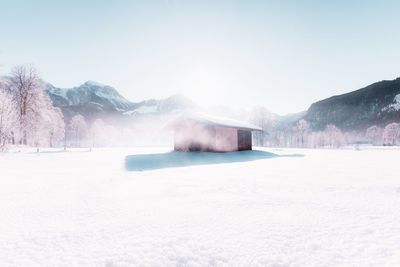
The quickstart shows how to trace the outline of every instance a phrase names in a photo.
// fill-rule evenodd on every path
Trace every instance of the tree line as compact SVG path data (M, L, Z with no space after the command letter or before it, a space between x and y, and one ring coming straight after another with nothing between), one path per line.
M382 128L376 125L371 126L364 131L350 130L352 131L343 131L334 124L328 124L323 130L317 131L313 130L308 121L301 119L294 123L283 123L280 125L276 125L273 115L264 108L260 107L252 110L250 117L251 122L261 127L264 131L253 133L253 141L256 146L287 147L295 147L314 148L325 147L338 148L347 145L355 145L365 143L380 146L389 146L400 145L400 124L395 122L388 124Z
M44 84L35 68L31 66L18 66L13 68L9 76L8 76L0 82L0 147L3 148L8 144L13 144L37 146L42 145L52 146L64 137L64 131L65 127L62 113L60 109L52 105L52 102L44 90Z
M42 80L37 70L32 66L16 66L11 71L9 75L0 79L0 150L4 150L11 145L23 145L35 147L56 147L64 146L64 148L71 146L79 147L84 146L100 146L113 145L117 143L119 138L125 136L127 140L132 134L131 129L116 130L112 125L106 125L102 119L97 119L91 124L87 123L85 119L82 115L75 115L66 126L63 114L60 108L54 106L49 96L45 91L45 84Z
M97 119L90 123L81 115L74 115L66 126L63 114L60 108L54 106L49 96L45 91L45 85L36 69L32 66L17 66L11 70L9 75L0 80L0 151L11 145L23 145L35 147L89 147L104 146L133 145L134 134L131 128L118 129L111 125L106 125L102 119ZM355 131L344 132L336 126L332 124L327 125L323 131L314 131L306 120L301 119L294 123L283 123L277 126L272 114L264 108L255 108L252 112L249 120L262 128L263 132L253 132L253 141L255 146L289 147L307 147L311 148L326 147L338 148L345 145L356 144L362 142L377 145L400 145L400 124L393 122L382 128L375 125L368 128L365 132ZM141 132L138 124L136 128L137 135L134 137L139 137L140 133L152 139L152 143L157 141L149 132L152 128L147 123Z

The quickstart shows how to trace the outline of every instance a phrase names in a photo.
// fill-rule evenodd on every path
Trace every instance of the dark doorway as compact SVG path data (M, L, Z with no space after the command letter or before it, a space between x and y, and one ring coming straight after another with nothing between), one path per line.
M238 131L238 149L239 151L246 150L252 150L252 138L251 131L239 130Z

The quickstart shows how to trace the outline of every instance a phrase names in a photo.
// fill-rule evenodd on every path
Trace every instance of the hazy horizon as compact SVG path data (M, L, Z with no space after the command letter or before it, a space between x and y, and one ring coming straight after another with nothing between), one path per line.
M400 6L396 1L388 1L384 4L372 1L339 1L332 3L313 1L298 2L294 1L205 1L198 2L168 1L148 1L144 2L116 1L111 2L79 1L9 1L5 0L0 3L2 14L0 18L0 75L6 75L14 65L33 63L39 70L44 80L58 87L65 88L77 86L89 80L113 86L125 97L131 101L166 97L179 92L201 105L223 105L233 107L265 106L272 112L280 114L294 113L306 110L310 104L324 98L358 89L381 80L391 80L399 77L397 63L400 59L397 49L400 42L400 37L395 34L400 22L396 11Z

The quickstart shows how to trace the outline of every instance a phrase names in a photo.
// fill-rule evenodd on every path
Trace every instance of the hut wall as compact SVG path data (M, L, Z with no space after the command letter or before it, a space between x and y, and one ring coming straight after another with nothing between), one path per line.
M197 122L189 121L185 121L185 122L175 127L174 142L174 149L177 151L200 151L221 152L225 152L245 150L252 150L252 138L251 131L247 130L239 130L235 128L223 127L215 126Z
M197 123L192 123L189 125L185 125L185 126L175 130L174 139L174 149L177 151L214 151L216 142L216 132L214 128L203 124Z
M238 150L238 138L237 129L232 128L220 127L216 127L216 142L215 151L223 152L236 151Z

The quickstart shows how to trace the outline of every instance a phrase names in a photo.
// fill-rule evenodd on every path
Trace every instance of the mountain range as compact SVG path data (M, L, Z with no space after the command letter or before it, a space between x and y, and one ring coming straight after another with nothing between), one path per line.
M87 118L107 117L142 116L140 115L162 114L198 108L196 104L184 96L177 94L164 99L153 99L137 102L131 102L124 97L113 87L90 81L88 81L77 87L65 89L58 88L50 84L46 84L46 91L55 106L61 108L67 122L73 116L77 114L83 115Z
M292 124L302 118L308 121L314 130L322 130L329 124L334 124L343 130L363 130L374 124L382 126L393 121L400 121L400 78L388 81L381 81L348 93L327 98L311 104L308 110L299 113L282 116L270 113L276 125L287 125ZM67 121L76 114L81 114L90 119L100 117L141 118L151 115L159 115L175 113L183 111L201 109L194 102L182 95L177 94L163 99L151 99L138 102L132 102L123 97L115 88L92 81L88 81L77 87L66 89L58 88L50 84L46 84L46 90L54 105L61 108ZM229 108L221 108L225 113L229 113Z
M384 126L391 122L396 122L400 121L400 78L393 80L388 80L377 82L360 89L344 94L330 97L312 104L303 118L307 120L311 125L313 129L319 130L325 128L327 124L333 124L344 130L362 130L372 125Z

